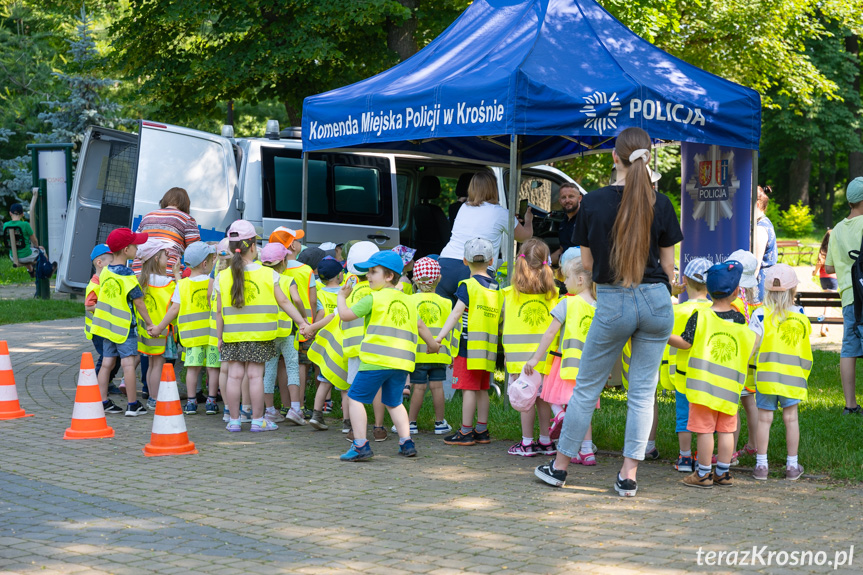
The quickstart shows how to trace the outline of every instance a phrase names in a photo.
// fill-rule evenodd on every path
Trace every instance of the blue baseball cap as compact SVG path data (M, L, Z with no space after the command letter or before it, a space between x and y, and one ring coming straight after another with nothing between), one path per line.
M327 281L336 277L339 273L343 271L344 269L341 263L333 257L328 256L321 260L317 267L319 278L324 281Z
M380 266L392 271L399 275L403 273L404 264L400 255L395 252L388 250L384 250L373 254L367 261L354 264L354 267L358 270L364 272L375 266Z
M743 265L739 262L735 260L729 260L724 262L714 265L707 270L707 277L706 284L708 293L715 299L720 299L728 297L734 293L737 289L743 272Z
M92 249L90 256L91 261L107 253L111 253L111 249L105 244L98 244Z

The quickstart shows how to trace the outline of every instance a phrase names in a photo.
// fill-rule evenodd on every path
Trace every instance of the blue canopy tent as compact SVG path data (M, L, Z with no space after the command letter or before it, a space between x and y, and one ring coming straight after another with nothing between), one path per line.
M760 135L760 94L709 73L672 56L637 36L592 0L476 0L450 27L418 54L367 80L304 99L302 128L303 152L338 149L410 153L496 165L509 165L508 208L514 217L521 167L612 149L615 135L629 126L643 127L656 141L708 143L753 150L753 183ZM507 241L507 261L512 261L512 245ZM303 226L306 222L306 193L303 197Z

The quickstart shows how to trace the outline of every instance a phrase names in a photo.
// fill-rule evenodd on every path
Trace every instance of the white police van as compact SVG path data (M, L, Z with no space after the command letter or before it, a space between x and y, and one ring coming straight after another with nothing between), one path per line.
M204 241L219 241L232 221L243 217L261 228L265 237L278 226L301 228L302 174L301 141L298 128L279 132L278 123L270 121L264 138L233 138L230 128L219 135L142 119L136 134L98 127L87 128L74 179L56 285L59 292L83 292L92 274L89 254L94 245L104 242L109 232L121 226L136 229L144 215L158 208L160 199L171 187L183 187L190 196L192 212ZM354 239L373 240L383 248L403 244L420 248L420 253L438 253L449 238L448 212L433 203L444 189L465 193L471 176L484 166L397 154L325 152L310 155L307 243L344 242ZM546 165L523 170L521 196L548 210L560 209L557 199L560 184L573 181L562 172ZM536 234L547 238L554 251L557 237L553 219L535 225ZM508 169L492 167L498 179L501 204L505 206Z

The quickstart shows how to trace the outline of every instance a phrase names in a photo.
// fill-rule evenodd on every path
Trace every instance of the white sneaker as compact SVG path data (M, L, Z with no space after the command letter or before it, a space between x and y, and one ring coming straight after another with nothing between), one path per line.
M304 426L308 424L308 423L304 418L302 413L292 408L291 408L286 416L286 420L297 426Z
M410 435L414 435L418 434L418 427L416 422L410 422ZM397 431L395 424L391 428L391 432L395 434Z
M286 418L282 414L275 410L273 411L265 411L264 418L268 421L273 423L277 423L284 422Z
M439 424L435 424L435 435L441 435L446 434L453 430L452 428L445 419Z

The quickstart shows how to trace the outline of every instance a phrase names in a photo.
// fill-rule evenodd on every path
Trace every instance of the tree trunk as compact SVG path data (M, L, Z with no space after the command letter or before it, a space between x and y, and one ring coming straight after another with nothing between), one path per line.
M227 102L227 111L226 124L232 126L234 125L234 102L235 101L231 100Z
M823 151L819 151L818 160L818 177L817 192L821 202L822 217L826 214L827 204L826 181L826 174L825 155Z
M285 101L284 104L287 116L290 122L290 126L294 127L297 126L301 126L302 122L302 111L293 106L289 102Z
M810 144L802 141L798 143L798 153L796 159L792 161L789 171L789 203L794 204L800 201L805 205L809 205L809 183L811 172Z
M833 210L835 195L836 178L837 174L836 161L836 153L834 152L831 156L830 160L827 187L827 195L828 197L824 216L825 228L833 228Z
M387 47L398 55L400 61L404 61L418 51L418 47L415 35L417 28L416 10L418 6L418 0L397 0L401 5L410 10L411 15L400 23L390 19L387 22Z
M859 40L857 35L845 36L845 48L848 53L854 56L858 66L852 83L854 92L858 94L861 92L861 70L859 56ZM849 181L859 176L863 176L863 151L859 150L849 151ZM863 133L859 127L855 132L858 145L863 146ZM861 110L852 108L852 112L855 116L860 114Z

